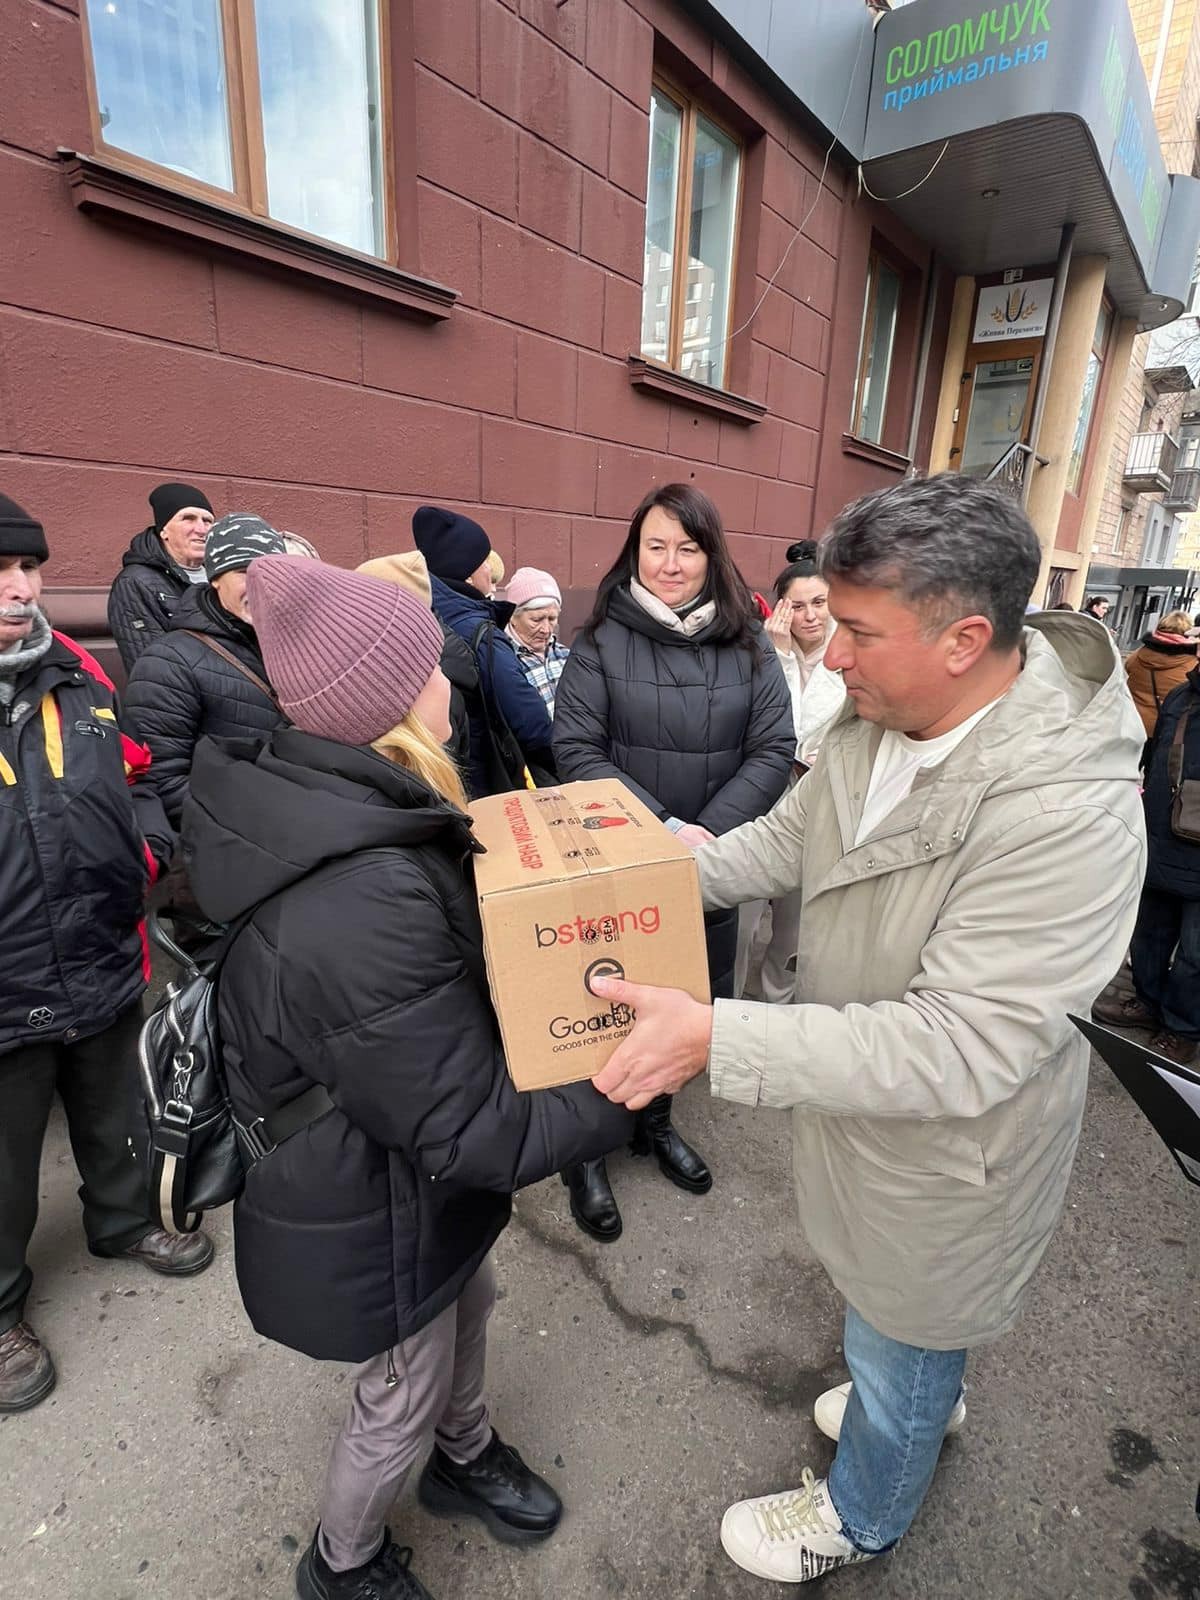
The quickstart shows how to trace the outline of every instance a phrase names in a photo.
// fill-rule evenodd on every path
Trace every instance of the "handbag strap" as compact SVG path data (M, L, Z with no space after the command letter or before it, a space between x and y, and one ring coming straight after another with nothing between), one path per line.
M259 689L278 710L278 703L275 693L267 682L212 636L190 629L182 629L181 631L205 645Z
M1189 705L1182 713L1177 723L1167 759L1169 780L1173 792L1177 792L1181 784L1184 753L1184 739L1187 726L1195 709L1195 705Z
M256 903L221 929L206 948L209 952L202 962L197 960L194 954L184 951L163 927L159 910L148 912L146 919L147 934L150 940L167 954L188 976L203 975L213 983L236 938L248 924L260 905Z
M234 1118L236 1131L250 1165L272 1153L282 1143L332 1110L335 1104L324 1085L317 1082L278 1108L257 1118L247 1127Z
M1162 706L1162 700L1157 688L1157 681L1158 671L1152 667L1147 669L1150 672L1152 692L1158 712L1161 714Z

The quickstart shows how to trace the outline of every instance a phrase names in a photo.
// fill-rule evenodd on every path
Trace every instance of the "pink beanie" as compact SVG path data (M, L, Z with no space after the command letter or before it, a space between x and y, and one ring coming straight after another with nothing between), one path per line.
M267 673L283 711L301 730L356 747L373 742L400 722L438 666L444 639L439 623L415 596L396 584L336 568L315 560L300 560L286 555L259 557L247 570L248 601Z
M536 601L562 605L560 586L550 574L539 569L524 566L514 572L505 589L505 599L517 609Z

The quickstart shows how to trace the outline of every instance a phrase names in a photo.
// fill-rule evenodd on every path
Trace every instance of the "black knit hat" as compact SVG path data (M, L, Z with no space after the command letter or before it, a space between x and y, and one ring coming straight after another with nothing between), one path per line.
M40 562L48 561L49 551L43 527L16 502L0 492L0 556L34 557Z
M178 482L167 482L156 487L148 496L150 506L154 514L154 531L159 534L178 512L189 507L201 508L212 513L213 509L206 495L200 490L190 485Z
M464 581L484 563L492 549L489 536L479 524L464 515L440 507L422 506L413 514L412 523L415 544L425 557L430 573L443 580Z

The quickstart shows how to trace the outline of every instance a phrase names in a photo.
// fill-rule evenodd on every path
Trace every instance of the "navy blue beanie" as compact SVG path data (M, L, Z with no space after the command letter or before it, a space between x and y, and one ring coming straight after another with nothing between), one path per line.
M420 506L413 515L412 524L415 546L424 555L429 571L439 579L463 582L485 562L491 550L490 540L484 529L469 517L440 507Z

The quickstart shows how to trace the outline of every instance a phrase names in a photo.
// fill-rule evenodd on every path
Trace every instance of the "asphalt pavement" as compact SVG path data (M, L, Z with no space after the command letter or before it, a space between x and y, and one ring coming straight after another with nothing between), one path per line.
M626 1230L616 1246L593 1244L575 1228L556 1180L524 1192L495 1256L502 1289L490 1339L489 1384L495 1424L561 1491L568 1513L556 1538L534 1551L498 1547L475 1524L437 1522L416 1506L411 1481L391 1517L395 1536L416 1548L414 1567L437 1600L744 1600L787 1593L733 1568L718 1544L719 1519L729 1500L797 1484L802 1466L825 1470L833 1450L810 1422L813 1397L842 1376L839 1299L802 1240L790 1179L787 1117L711 1101L701 1081L680 1098L677 1121L713 1164L716 1187L699 1200L670 1187L649 1163L622 1155L611 1163ZM843 1600L1189 1600L1200 1597L1200 1530L1195 1507L1200 1471L1200 1202L1108 1071L1097 1063L1067 1211L1016 1333L971 1358L966 1430L948 1444L923 1514L896 1553L822 1581L824 1594ZM327 1449L348 1400L350 1369L310 1361L256 1336L243 1315L234 1278L229 1212L211 1217L219 1258L204 1277L179 1283L86 1255L78 1220L77 1181L60 1118L47 1141L29 1314L59 1363L59 1388L38 1410L0 1420L0 1595L13 1600L284 1600L314 1524Z

